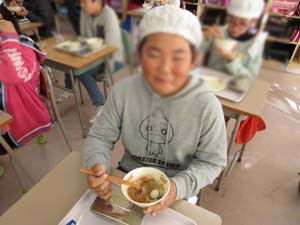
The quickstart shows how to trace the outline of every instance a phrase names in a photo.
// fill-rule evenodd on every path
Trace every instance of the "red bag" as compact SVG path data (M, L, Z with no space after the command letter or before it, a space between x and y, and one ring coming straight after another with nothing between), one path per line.
M235 142L238 144L245 144L249 142L255 135L257 131L260 131L266 129L266 125L264 121L261 117L248 117L243 121L242 121L238 130L238 131Z

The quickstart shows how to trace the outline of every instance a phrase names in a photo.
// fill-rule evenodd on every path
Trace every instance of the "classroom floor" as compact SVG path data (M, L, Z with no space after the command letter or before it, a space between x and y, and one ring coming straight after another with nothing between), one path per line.
M259 79L265 80L271 83L268 99L263 110L262 115L267 125L267 130L257 134L254 140L247 145L243 161L234 168L231 175L225 179L220 192L215 192L212 186L205 187L201 206L221 216L224 225L300 225L300 197L297 192L297 186L300 179L298 172L300 172L300 141L297 137L300 133L300 76L272 69L268 66L262 68ZM24 169L36 183L61 161L69 152L57 123L53 129L47 136L48 141L45 145L40 145L33 141L23 148L18 150L16 155ZM0 156L0 164L5 168L6 172L4 176L0 178L0 216L23 195L14 173L9 163L7 156ZM63 122L67 130L74 151L81 151L84 143L73 100L71 96L67 101L59 104L59 108ZM84 98L85 102L82 106L82 110L86 124L95 110L84 90ZM113 154L112 164L116 165L121 156L123 146L119 142ZM119 80L128 76L128 71L126 70L115 75L115 79ZM23 176L23 180L29 188L33 185ZM233 122L229 122L228 135L232 129ZM62 74L58 72L57 77L62 80ZM240 146L235 145L233 153Z

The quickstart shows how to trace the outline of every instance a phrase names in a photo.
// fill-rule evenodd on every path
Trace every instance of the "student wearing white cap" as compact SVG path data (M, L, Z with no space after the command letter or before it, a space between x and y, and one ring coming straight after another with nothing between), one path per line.
M206 39L203 43L201 47L202 52L209 51L208 66L220 70L224 71L235 76L239 76L246 77L251 79L255 78L261 65L264 45L267 34L265 33L261 33L257 34L252 31L258 20L262 13L264 6L264 0L231 0L229 8L227 10L227 21L226 26L220 27L216 25L207 30L205 34ZM230 50L225 50L219 45L220 41L219 39L231 40L235 40L237 44ZM229 42L223 42L225 45Z
M142 68L141 73L120 82L113 87L111 94L104 106L103 111L90 130L83 152L83 165L96 171L97 176L88 176L89 187L97 193L100 198L107 199L111 197L111 184L106 179L106 175L110 170L111 153L114 145L121 136L124 147L124 154L119 164L119 169L127 172L138 167L149 166L160 169L170 177L171 189L165 200L158 204L145 210L154 216L177 200L197 195L200 189L213 182L226 165L226 132L222 108L218 100L201 79L194 76L189 76L190 71L194 66L196 55L196 49L200 47L202 36L201 27L198 19L190 12L172 5L156 7L145 14L140 25L140 39L138 47L139 60Z

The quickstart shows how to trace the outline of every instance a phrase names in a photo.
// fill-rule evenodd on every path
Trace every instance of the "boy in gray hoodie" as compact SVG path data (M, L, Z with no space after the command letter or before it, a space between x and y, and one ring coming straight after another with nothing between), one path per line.
M80 17L80 35L83 37L99 37L103 38L105 44L117 48L117 51L113 55L110 61L110 65L111 69L115 71L121 68L124 61L124 54L122 41L121 30L116 13L114 11L109 5L105 4L105 0L81 0L80 3L82 9ZM104 73L105 69L104 63L102 63L81 74L76 76L82 83L86 89L93 103L96 107L96 112L94 116L90 119L89 123L94 123L97 116L101 113L103 104L105 100L97 84L96 75ZM66 75L65 80L66 88L71 89L72 85L69 75Z
M202 37L200 24L197 18L189 12L173 5L157 7L146 13L141 22L140 27L141 38L138 48L139 57L142 68L142 73L120 82L114 86L101 114L97 119L90 131L83 152L83 162L85 166L94 170L97 176L88 176L88 182L90 187L100 198L109 199L111 195L111 183L105 179L110 170L111 153L116 142L121 136L125 149L125 153L118 166L124 171L129 171L137 167L148 166L160 169L169 176L171 185L169 194L164 201L144 210L155 215L170 205L176 200L196 195L200 190L215 179L226 165L226 133L224 119L221 105L215 96L206 86L202 80L196 77L189 76L190 70L193 68L196 56L196 50L200 45Z

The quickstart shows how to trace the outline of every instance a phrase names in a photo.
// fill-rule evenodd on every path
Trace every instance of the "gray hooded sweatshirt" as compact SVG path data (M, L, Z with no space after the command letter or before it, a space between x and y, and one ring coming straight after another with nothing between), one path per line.
M177 200L197 195L200 189L204 187L215 179L226 165L227 158L226 153L227 148L225 123L221 104L215 96L207 87L202 80L197 77L189 77L189 82L180 92L168 97L161 97L155 93L140 74L115 84L107 101L104 106L103 111L90 130L83 152L83 162L86 167L90 168L97 163L103 163L109 172L111 153L120 136L126 151L119 165L127 171L144 166L150 166L160 169L174 180L177 190Z

